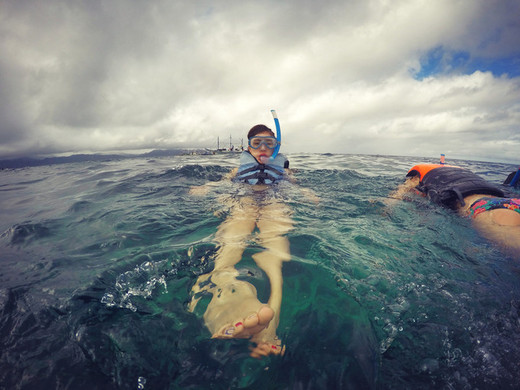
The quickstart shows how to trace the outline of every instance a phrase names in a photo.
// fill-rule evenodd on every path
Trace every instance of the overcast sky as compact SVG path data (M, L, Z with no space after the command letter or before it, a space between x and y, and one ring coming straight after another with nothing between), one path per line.
M257 122L275 128L270 109L276 109L281 122L284 152L354 153L438 157L441 152L449 157L520 163L520 0L276 0L198 1L0 0L0 157L31 156L43 154L188 147L216 147L217 137L226 145L231 134L236 145Z

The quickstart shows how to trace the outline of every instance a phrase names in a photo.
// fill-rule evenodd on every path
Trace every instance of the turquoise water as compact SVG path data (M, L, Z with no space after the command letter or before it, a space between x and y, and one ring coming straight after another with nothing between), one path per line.
M389 209L383 202L413 164L432 161L402 156L289 155L298 183L285 185L276 191L291 206L296 227L290 234L292 261L284 265L284 295L278 332L286 346L286 355L258 360L248 357L247 340L210 340L200 314L186 311L190 290L198 275L210 271L216 248L213 236L229 210L219 206L218 198L241 196L244 190L227 183L201 198L188 196L188 187L218 180L238 163L237 155L191 156L152 159L138 158L44 166L0 171L0 351L0 389L178 389L228 388L303 389L359 388L404 389L429 388L434 389L517 388L520 378L520 263L478 235L467 220L418 198L398 202ZM499 185L515 167L507 164L454 161ZM248 248L239 267L257 287L260 299L266 300L270 292L265 276L250 259L255 249ZM313 189L322 199L317 206L302 195L300 187Z

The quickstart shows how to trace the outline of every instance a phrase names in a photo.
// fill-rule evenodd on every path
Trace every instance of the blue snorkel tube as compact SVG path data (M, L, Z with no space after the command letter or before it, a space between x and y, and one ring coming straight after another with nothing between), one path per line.
M276 111L275 110L271 110L272 116L273 116L276 128L276 132L277 146L276 146L270 159L274 160L276 157L279 151L281 144L281 131L279 122Z

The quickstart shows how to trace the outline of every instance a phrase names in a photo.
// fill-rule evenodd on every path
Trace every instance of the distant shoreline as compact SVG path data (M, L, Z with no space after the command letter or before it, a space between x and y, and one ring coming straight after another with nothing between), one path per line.
M164 157L195 154L205 155L213 153L209 150L199 149L194 150L182 149L173 149L171 150L154 150L146 153L134 154L75 154L67 156L36 158L30 157L23 157L0 160L0 169L8 169L30 167L52 165L79 162L94 162L115 160L132 158L153 157Z

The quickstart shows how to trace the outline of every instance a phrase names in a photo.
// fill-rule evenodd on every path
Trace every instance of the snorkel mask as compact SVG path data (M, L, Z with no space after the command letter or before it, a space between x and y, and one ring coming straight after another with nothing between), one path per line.
M278 142L276 138L272 136L253 136L255 137L251 137L248 141L248 144L251 148L256 149L260 148L262 144L263 145L269 149L273 149L277 147L278 146Z

